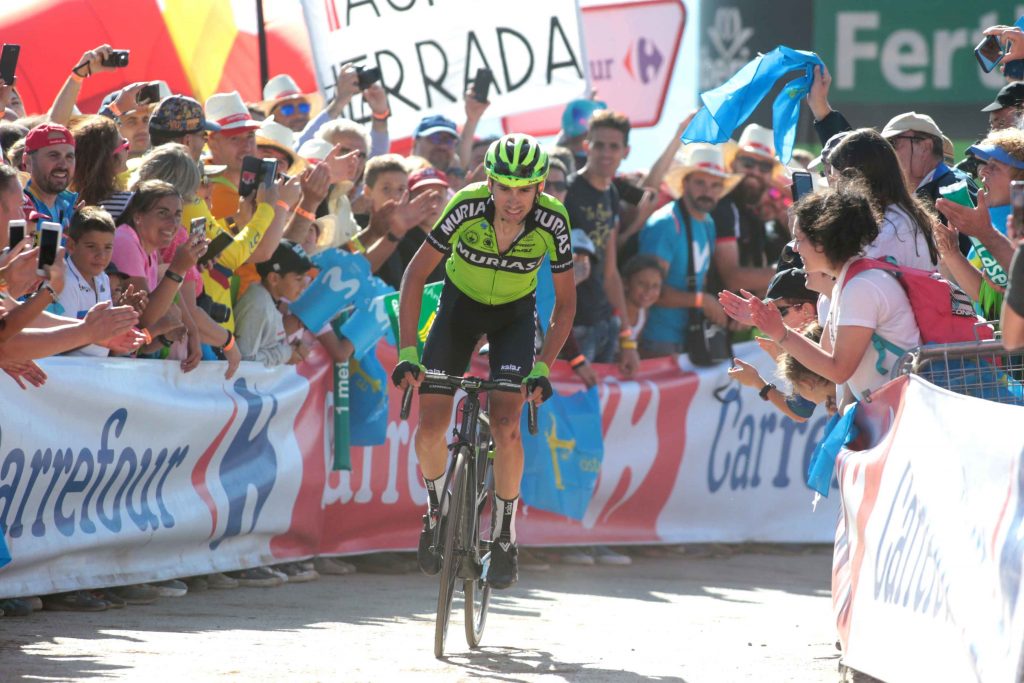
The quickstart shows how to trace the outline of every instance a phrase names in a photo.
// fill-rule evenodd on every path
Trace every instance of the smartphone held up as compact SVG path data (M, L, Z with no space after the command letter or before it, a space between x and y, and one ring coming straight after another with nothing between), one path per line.
M39 251L37 265L37 275L45 278L48 274L48 268L55 263L63 232L63 226L59 223L44 221L39 224Z

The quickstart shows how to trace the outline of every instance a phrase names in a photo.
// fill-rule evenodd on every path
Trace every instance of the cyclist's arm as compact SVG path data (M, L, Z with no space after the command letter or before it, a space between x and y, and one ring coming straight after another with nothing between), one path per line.
M576 309L576 290L572 270L552 274L555 297L555 303L551 317L550 324L537 359L548 365L552 365L571 331Z
M406 269L402 279L400 290L399 316L400 348L417 345L417 339L423 292L426 280L446 255L424 241Z

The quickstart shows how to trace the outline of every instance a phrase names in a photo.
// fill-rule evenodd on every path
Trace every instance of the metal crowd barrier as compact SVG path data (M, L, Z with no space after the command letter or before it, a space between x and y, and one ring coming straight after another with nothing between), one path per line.
M1024 351L1009 352L1004 349L999 339L946 344L936 344L915 348L905 354L898 362L893 371L894 376L915 374L932 383L955 393L1013 405L1024 406Z

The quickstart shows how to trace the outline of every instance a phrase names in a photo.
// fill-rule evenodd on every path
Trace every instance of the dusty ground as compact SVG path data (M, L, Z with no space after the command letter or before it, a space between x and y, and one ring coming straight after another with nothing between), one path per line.
M481 650L471 651L465 646L460 612L449 629L447 660L436 660L432 653L436 580L418 575L393 576L361 574L275 588L210 591L145 606L95 614L37 613L28 618L0 618L0 680L263 681L642 681L838 681L829 592L830 548L737 549L708 552L705 548L681 557L636 560L632 567L572 567L555 564L549 572L523 571L517 587L496 595Z

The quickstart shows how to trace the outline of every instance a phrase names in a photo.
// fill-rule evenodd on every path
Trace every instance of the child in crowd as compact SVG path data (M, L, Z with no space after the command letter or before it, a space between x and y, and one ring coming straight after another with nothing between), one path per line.
M74 214L67 230L66 251L66 272L65 285L59 296L58 303L62 310L57 312L82 320L90 309L97 304L106 301L112 301L111 282L105 271L111 260L116 227L110 214L98 206L83 206ZM107 356L110 350L105 347L92 344L69 352L68 355Z
M622 270L622 278L626 303L625 318L622 323L632 331L632 341L637 342L646 321L648 309L658 300L665 277L665 272L658 260L649 254L637 254L626 262Z
M283 317L278 307L278 302L283 299L293 301L299 297L307 283L305 275L314 265L301 246L290 240L282 240L269 260L256 266L261 282L250 287L236 305L237 341L244 360L256 360L268 367L299 363L305 356L305 346L300 342L294 345L288 343Z

